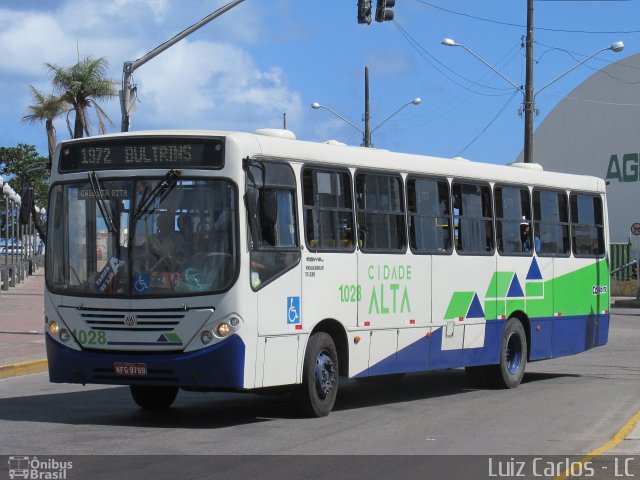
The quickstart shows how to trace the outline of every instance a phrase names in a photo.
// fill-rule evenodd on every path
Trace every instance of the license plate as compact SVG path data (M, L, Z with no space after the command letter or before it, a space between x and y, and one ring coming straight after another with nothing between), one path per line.
M146 376L148 372L147 369L146 363L138 363L118 362L114 362L114 368L116 375L131 376Z

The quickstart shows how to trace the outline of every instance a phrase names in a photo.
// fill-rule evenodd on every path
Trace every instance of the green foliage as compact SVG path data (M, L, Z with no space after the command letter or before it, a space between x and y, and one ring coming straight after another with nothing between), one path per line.
M52 84L60 99L68 104L75 114L75 122L72 134L74 138L82 138L84 134L90 135L89 120L87 114L90 107L94 108L98 124L99 133L105 133L106 129L105 122L113 124L108 116L100 107L97 102L110 99L118 96L117 82L105 77L109 62L104 58L95 59L87 57L70 67L65 67L54 64L46 63L45 66L52 76Z
M55 118L69 110L69 105L60 97L52 95L46 95L37 90L36 88L30 85L34 101L33 104L28 106L29 114L22 117L21 121L33 123L44 122L48 140L49 160L51 161L53 157L57 141L56 136L56 131L53 122Z
M0 173L5 181L8 181L13 189L20 195L26 183L34 188L34 202L40 207L46 207L50 173L47 167L48 163L47 159L41 156L33 145L21 144L16 147L0 147Z

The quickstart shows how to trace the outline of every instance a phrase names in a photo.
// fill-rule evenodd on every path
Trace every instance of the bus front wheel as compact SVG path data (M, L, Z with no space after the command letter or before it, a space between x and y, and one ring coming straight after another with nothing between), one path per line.
M178 394L178 387L147 386L132 385L130 387L131 394L137 405L144 409L153 410L167 409L171 406Z
M524 374L527 361L527 344L525 331L523 326L519 319L512 317L506 323L503 333L500 346L500 364L487 366L486 376L491 386L498 388L515 388L520 384Z
M304 359L302 383L297 393L297 402L300 409L309 416L318 417L327 416L333 408L337 394L339 370L337 350L331 337L327 333L319 332L311 336L307 345Z

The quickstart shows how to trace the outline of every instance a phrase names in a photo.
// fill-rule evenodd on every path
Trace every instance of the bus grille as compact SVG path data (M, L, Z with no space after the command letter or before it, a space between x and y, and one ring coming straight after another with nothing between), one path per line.
M91 329L99 331L130 331L165 332L172 331L185 317L187 312L182 309L169 310L165 309L161 310L138 310L130 311L103 309L80 309L80 316ZM126 319L135 317L135 324L127 324Z
M129 351L182 351L203 327L214 312L214 307L192 308L148 309L94 308L60 306L59 311L61 317L69 328L79 345L87 349Z

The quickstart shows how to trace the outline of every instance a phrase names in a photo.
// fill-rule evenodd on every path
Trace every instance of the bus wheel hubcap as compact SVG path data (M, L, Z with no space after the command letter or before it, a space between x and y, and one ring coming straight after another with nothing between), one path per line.
M319 397L324 400L330 393L334 389L337 377L334 361L331 358L324 350L316 357L315 376L315 387Z
M506 363L507 369L511 375L515 375L518 371L520 367L522 359L522 345L520 339L517 334L512 334L509 338L506 349Z

